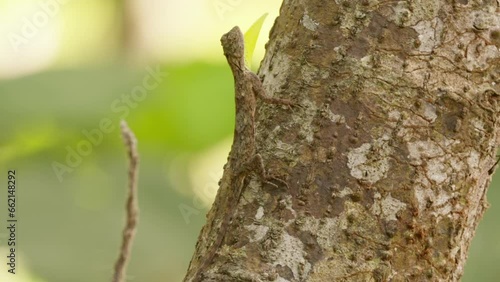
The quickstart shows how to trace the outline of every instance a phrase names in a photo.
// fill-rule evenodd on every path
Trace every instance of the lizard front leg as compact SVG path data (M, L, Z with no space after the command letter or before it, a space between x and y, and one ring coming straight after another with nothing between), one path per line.
M271 97L267 95L259 78L256 74L252 72L248 72L249 79L252 83L252 89L256 96L263 100L264 102L273 104L284 105L291 107L297 105L293 101L286 99L277 98Z

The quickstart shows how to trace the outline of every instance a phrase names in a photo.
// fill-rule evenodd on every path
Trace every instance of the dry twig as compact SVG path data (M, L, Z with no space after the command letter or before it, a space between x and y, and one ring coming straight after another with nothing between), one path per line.
M115 271L112 282L123 282L125 278L127 265L130 258L130 254L138 220L139 210L138 206L137 187L139 156L137 150L137 141L134 134L130 129L125 121L121 121L121 131L126 146L129 159L129 166L128 179L129 183L128 196L126 204L126 211L127 213L126 224L123 231L122 246L121 244L120 254L115 264Z

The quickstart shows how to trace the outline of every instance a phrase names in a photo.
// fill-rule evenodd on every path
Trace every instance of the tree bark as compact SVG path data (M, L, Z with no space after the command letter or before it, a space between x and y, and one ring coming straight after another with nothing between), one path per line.
M301 106L292 110L259 103L256 132L257 147L268 170L286 180L288 188L277 189L253 178L246 185L223 241L215 256L199 281L458 281L462 275L468 249L479 221L488 205L485 197L500 140L500 2L493 0L476 1L460 0L436 1L313 0L307 1L289 0L284 2L271 32L266 54L259 72L267 92L274 97L292 99ZM201 261L211 247L226 211L222 209L232 183L225 183L224 176L217 197L201 233L185 281L192 281Z

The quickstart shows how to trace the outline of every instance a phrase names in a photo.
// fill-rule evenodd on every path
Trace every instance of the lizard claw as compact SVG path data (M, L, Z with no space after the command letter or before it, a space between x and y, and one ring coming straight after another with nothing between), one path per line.
M269 184L276 188L280 188L280 186L284 187L283 186L287 188L287 191L289 188L288 183L284 180L280 178L273 176L267 176L265 181L264 182ZM272 182L270 181L272 180L276 182L278 182L282 185L279 186Z
M283 105L285 105L289 110L293 110L295 108L305 108L302 105L294 101L286 99L283 99Z
M297 109L304 109L304 105L303 107L302 105L297 103L292 103L294 104L290 105L290 110Z

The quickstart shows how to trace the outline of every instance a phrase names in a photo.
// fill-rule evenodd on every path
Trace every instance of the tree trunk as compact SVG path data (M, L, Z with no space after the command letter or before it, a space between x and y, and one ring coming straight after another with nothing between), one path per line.
M288 187L278 189L253 177L246 185L237 205L221 246L213 245L224 217L228 191L233 184L221 180L221 187L200 236L185 281L458 281L462 275L468 249L479 221L488 205L485 197L500 140L500 2L492 0L405 1L289 0L284 2L270 35L267 51L259 72L267 93L274 97L291 99L301 106L290 110L259 102L256 131L257 148L268 171L286 180ZM198 278L193 278L211 248L217 248L216 254Z

